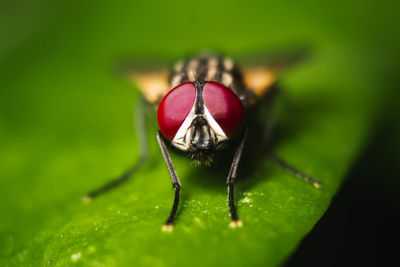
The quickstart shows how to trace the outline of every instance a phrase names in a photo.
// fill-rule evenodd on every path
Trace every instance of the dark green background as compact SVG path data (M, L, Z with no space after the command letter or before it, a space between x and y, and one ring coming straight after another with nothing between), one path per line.
M367 150L363 150L375 134L378 148L382 139L386 144L376 158L390 150L388 158L399 150L397 114L399 56L398 5L388 1L337 1L330 3L315 1L204 1L194 3L187 1L14 1L0 4L0 193L0 265L64 266L74 263L86 266L130 266L134 264L153 266L188 265L243 265L276 266L283 262L323 214L353 162ZM255 51L266 51L306 45L312 52L310 61L283 76L282 86L285 90L279 108L277 152L306 171L322 179L326 185L320 192L285 173L265 160L260 161L246 179L239 183L237 199L245 227L235 232L227 227L229 220L225 200L224 178L211 169L195 169L185 158L173 157L184 184L183 208L173 234L165 235L159 229L170 208L172 194L166 171L154 139L155 125L149 132L151 152L156 158L141 170L137 177L125 186L85 206L79 201L82 194L124 171L138 155L132 118L135 101L139 94L129 83L113 72L113 65L120 59L143 57L174 59L199 49L216 48L229 55L238 56ZM389 187L398 187L399 182L389 170L387 175L375 174ZM246 196L252 200L250 204L242 201ZM80 257L74 262L71 257L79 253ZM148 124L155 124L154 117Z

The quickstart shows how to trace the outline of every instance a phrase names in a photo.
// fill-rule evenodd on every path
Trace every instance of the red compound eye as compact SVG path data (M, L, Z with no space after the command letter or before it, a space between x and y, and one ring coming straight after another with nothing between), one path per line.
M179 85L170 91L162 100L159 105L157 113L157 118L160 129L162 133L167 139L172 140L176 134L185 119L189 113L195 101L196 91L195 87L193 83L184 83Z
M241 102L236 94L231 90L223 85L219 83L213 82L207 82L204 87L203 94L203 98L206 106L210 112L213 117L223 130L229 137L233 137L239 129L241 125L243 117L243 107Z

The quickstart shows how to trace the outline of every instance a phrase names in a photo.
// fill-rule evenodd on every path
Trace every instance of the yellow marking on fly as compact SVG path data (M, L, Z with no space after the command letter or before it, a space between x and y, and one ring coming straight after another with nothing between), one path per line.
M92 198L91 197L86 195L87 196L84 196L82 200L84 201L82 202L86 204L90 202L91 202Z
M156 103L168 92L169 88L168 84L167 71L162 71L160 72L134 73L127 76L132 82L137 84L139 88L147 100L151 103Z
M322 187L322 183L318 181L315 181L313 184L314 187L319 189L320 188Z
M195 74L196 76L196 72L199 62L199 61L195 59L193 60L189 63L187 71L188 79L191 81L195 81L196 79Z
M243 222L240 220L232 220L229 225L230 228L241 228L243 226Z
M222 75L222 82L225 86L230 87L231 83L232 85L233 79L233 78L231 74L227 72L224 72Z
M211 81L215 79L215 76L217 72L218 63L218 59L216 58L211 58L208 62L208 70L206 79L209 81Z
M255 95L260 96L261 96L266 93L267 90L276 82L278 75L278 74L275 70L259 67L253 67L255 68L250 68L245 70L243 74L243 80L247 88L252 91Z
M230 71L232 70L234 65L233 61L229 58L225 58L223 62L224 66L224 68L226 71Z
M172 232L174 228L172 224L164 224L163 226L162 224L161 230L164 232Z

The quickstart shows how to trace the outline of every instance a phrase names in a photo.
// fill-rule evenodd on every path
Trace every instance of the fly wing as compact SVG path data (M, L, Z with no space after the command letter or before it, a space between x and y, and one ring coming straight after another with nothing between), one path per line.
M134 85L138 87L148 102L156 105L169 90L169 66L166 62L160 63L156 63L152 61L146 60L133 60L119 64L119 71Z
M155 104L159 102L165 94L169 91L168 82L168 75L166 70L155 72L134 72L130 73L127 77L132 83L137 84L139 88L148 102Z
M251 106L259 99L266 94L269 90L277 81L285 71L305 60L308 56L308 50L301 48L295 49L287 50L269 54L255 54L246 56L246 59L238 60L241 64L244 85L246 86L248 102Z

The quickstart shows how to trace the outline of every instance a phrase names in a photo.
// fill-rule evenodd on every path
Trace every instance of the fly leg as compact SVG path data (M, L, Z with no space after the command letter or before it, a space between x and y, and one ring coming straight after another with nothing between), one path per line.
M294 167L290 165L273 153L270 153L269 156L273 161L275 163L283 169L289 172L299 178L311 184L315 187L317 188L321 188L322 187L322 183L321 181L302 172L298 170Z
M163 156L169 172L171 179L172 185L175 191L175 193L173 205L169 216L162 228L163 231L170 232L173 230L173 224L177 211L180 199L181 184L173 164L169 153L164 140L162 136L161 135L160 131L158 131L156 136Z
M268 155L273 162L283 169L289 172L299 178L311 184L317 188L322 188L322 183L321 181L302 172L298 170L294 167L287 163L282 159L272 152L271 151ZM276 98L277 90L274 90L270 99L269 106L270 108L267 117L264 124L263 133L263 144L269 152L268 144L271 138L275 125L274 106L276 102Z
M86 194L83 198L84 202L88 202L92 199L117 187L130 179L135 172L150 159L149 153L146 133L146 129L144 117L144 100L141 96L139 99L135 109L134 121L137 134L138 138L139 148L139 159L128 169L117 178L94 190Z
M280 93L279 88L273 86L270 90L268 97L265 100L264 105L268 107L268 109L266 112L267 116L264 122L264 124L262 128L262 147L265 148L270 149L269 144L272 137L273 133L276 123L275 109L277 98L279 91Z
M230 209L231 222L229 225L231 228L240 227L244 224L242 222L239 218L237 214L236 207L234 201L234 184L235 180L237 177L237 173L238 167L241 157L243 151L244 145L247 135L248 129L246 128L238 147L237 148L235 152L234 156L230 169L227 179L227 184L229 209Z

